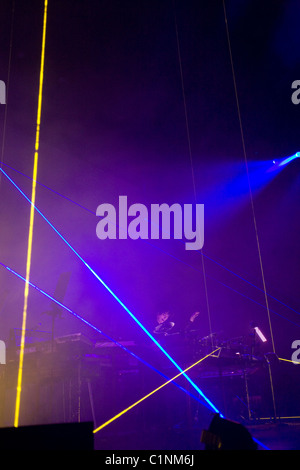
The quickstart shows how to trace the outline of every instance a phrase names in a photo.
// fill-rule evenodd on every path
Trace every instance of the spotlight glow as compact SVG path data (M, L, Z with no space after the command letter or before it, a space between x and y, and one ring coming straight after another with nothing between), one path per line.
M273 160L273 166L270 168L269 168L268 172L272 172L280 169L288 164L294 160L298 158L300 158L300 152L296 152L296 153L288 157L283 158L278 160Z
M298 152L293 155L285 159L279 163L279 165L280 167L285 165L289 163L295 159L300 157L300 152Z

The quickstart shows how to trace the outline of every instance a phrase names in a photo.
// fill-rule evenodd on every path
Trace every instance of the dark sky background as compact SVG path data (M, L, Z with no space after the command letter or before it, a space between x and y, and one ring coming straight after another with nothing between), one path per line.
M214 332L219 332L225 338L248 335L251 320L259 324L272 345L244 156L222 2L214 0L65 1L49 0L37 195L36 205L71 244L143 323L150 325L159 309L170 309L177 325L183 325L193 311L199 310L203 336L209 333L209 318ZM291 83L300 78L299 20L300 6L298 1L227 0L226 5L233 60L265 282L276 351L288 359L291 354L291 343L300 336L299 265L299 158L279 172L265 173L274 161L299 151L300 107L291 102ZM12 24L12 1L1 1L0 20L0 77L7 85L7 105L1 105L2 168L30 197L34 149L42 29L43 1L15 2ZM99 328L117 338L135 338L143 335L134 322L38 214L35 219L31 281L53 296L60 274L72 273L63 303ZM96 236L96 207L102 203L118 204L118 195L127 195L129 204L139 202L149 207L153 203L203 203L205 208L205 243L202 252L187 251L179 240L99 240ZM0 184L0 261L24 275L26 262L29 204L3 175ZM0 273L0 315L1 337L7 339L10 329L21 327L24 283L2 267ZM49 300L36 291L30 291L28 327L50 332ZM97 334L66 312L55 323L55 336L81 331L98 340ZM183 96L185 100L190 141L189 149ZM176 31L176 22L180 52L179 57Z

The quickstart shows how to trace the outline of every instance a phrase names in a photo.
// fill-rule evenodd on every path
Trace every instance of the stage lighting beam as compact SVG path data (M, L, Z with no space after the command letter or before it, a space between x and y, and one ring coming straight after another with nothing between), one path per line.
M298 158L300 158L300 152L296 152L296 153L288 157L277 160L274 159L272 162L273 163L273 167L272 167L267 171L275 171L285 166L294 160Z
M32 248L33 242L34 210L35 205L36 193L38 163L39 151L40 131L43 87L44 69L45 47L46 35L47 13L48 1L44 0L44 6L42 39L41 58L39 84L38 97L38 104L36 126L35 148L31 197L30 217L28 239L26 270L26 279L24 291L24 302L22 320L22 324L21 341L19 361L16 394L15 410L14 423L14 427L18 427L19 423L20 407L23 373L24 354L25 342L25 336L27 317L29 289L29 283L31 267Z
M145 327L124 303L104 281L91 267L74 248L63 236L46 217L32 202L10 177L6 174L1 167L0 170L8 179L23 196L34 208L42 217L48 224L67 245L80 260L113 297L135 322L161 351L177 369L181 372L186 379L197 392L216 413L220 413L220 412L204 393L184 371L163 347Z
M297 158L300 158L300 152L296 152L295 154L289 157L288 157L279 163L280 168L281 166L285 166L286 165L292 161Z

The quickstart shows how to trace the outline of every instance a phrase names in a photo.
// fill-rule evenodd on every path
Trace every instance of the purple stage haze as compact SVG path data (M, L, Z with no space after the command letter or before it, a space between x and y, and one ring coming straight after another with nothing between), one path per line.
M272 350L269 320L265 301L263 279L267 290L276 353L290 360L292 342L300 337L299 261L300 197L299 158L278 172L267 173L268 164L299 151L300 108L291 101L291 83L299 78L298 30L294 23L300 7L294 2L229 1L227 13L248 168L245 164L222 2L200 1L94 1L82 2L49 0L41 132L36 205L78 252L147 327L151 327L158 311L169 310L177 328L181 328L193 312L200 311L198 326L203 337L213 331L225 339L249 336L253 321L267 338L267 349ZM9 83L7 79L12 1L4 0L0 8L0 79L7 84L7 105L0 105L0 135L4 142L1 160L2 168L30 198L34 149L43 7L42 1L15 2ZM116 339L149 340L114 299L97 281L37 213L34 228L31 280L35 284L53 296L61 273L71 273L62 302ZM130 204L204 204L205 235L203 252L187 251L181 240L101 240L96 236L97 205L107 203L117 206L121 195L126 195ZM2 174L0 180L0 261L25 276L29 214L30 205ZM7 341L11 329L21 327L24 286L19 279L0 268L0 339ZM52 329L49 300L30 290L28 328L47 331ZM55 322L55 337L81 331L98 341L96 334L63 311ZM256 234L247 176L251 185L257 229ZM260 245L262 266L260 262L257 241Z

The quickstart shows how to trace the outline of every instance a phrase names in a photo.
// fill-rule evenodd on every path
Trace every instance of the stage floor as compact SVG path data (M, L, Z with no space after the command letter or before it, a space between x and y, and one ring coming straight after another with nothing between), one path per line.
M97 435L95 435L95 450L112 450L116 449L116 442L119 450L205 450L204 444L200 441L202 429L196 427L193 429L180 428L174 429L152 429L152 430L128 433L124 432L117 435L109 432ZM300 422L281 422L277 423L271 423L245 426L253 437L263 446L258 445L258 450L300 450Z

